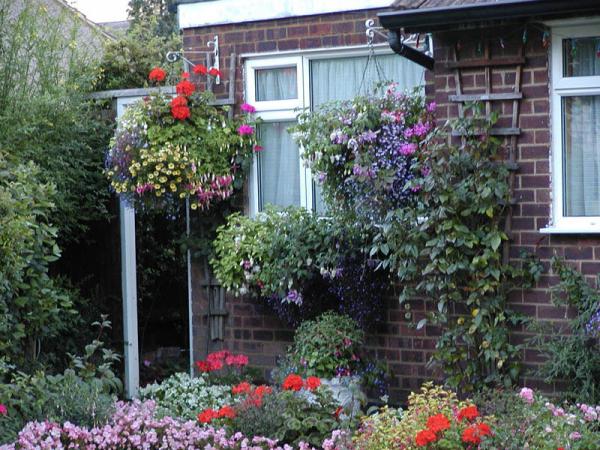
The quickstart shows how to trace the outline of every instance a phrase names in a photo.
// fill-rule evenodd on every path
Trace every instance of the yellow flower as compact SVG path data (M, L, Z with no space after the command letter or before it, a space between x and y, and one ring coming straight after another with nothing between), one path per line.
M457 322L459 325L463 325L465 321L463 317L460 317L457 321Z
M192 203L190 206L192 210L196 210L197 209L197 205L196 203Z

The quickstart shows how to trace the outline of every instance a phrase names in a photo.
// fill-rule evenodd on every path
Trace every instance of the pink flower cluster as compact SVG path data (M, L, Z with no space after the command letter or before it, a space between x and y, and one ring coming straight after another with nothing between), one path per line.
M279 445L277 440L259 436L247 437L239 432L229 436L224 429L218 429L208 426L201 426L195 421L182 422L169 417L159 419L155 418L155 404L151 401L142 402L136 401L131 403L117 402L116 411L109 423L101 427L89 429L68 423L61 425L50 422L29 422L19 434L18 440L12 444L0 446L0 450L33 450L44 449L55 450L70 449L93 450L119 450L123 449L138 450L156 450L160 449L181 450L188 449L237 450L295 450L289 445ZM316 450L308 444L301 442L296 450ZM329 445L327 449L334 449Z

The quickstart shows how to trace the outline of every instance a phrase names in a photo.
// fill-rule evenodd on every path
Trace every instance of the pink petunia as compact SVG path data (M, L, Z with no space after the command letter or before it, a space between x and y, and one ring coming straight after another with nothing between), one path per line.
M6 416L8 414L8 410L6 406L4 404L0 404L0 415L2 415Z
M241 110L247 113L253 113L257 110L256 109L254 106L247 103L245 103L240 106Z
M242 136L246 135L250 135L254 133L254 127L250 126L251 125L244 124L239 127L237 131L238 131L238 134Z

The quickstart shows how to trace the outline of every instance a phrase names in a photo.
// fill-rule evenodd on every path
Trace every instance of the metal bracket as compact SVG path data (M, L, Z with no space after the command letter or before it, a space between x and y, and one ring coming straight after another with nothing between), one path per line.
M186 53L198 53L205 54L212 57L210 64L209 70L213 68L220 70L220 59L219 40L218 35L215 35L213 39L207 42L207 47L212 48L212 50L204 51L192 51ZM196 65L184 56L183 52L177 51L169 51L166 56L167 61L172 63L181 60L189 67L193 69ZM218 85L221 80L220 76L216 76L214 82Z
M429 56L433 55L433 49L431 35L427 34L423 40L421 34L413 34L406 36L404 34L400 34L401 39L400 44L406 46L410 46L415 47L418 51L422 43L425 48L424 53ZM375 22L372 18L365 21L365 27L366 29L365 33L367 37L367 45L372 46L375 35L382 37L388 41L389 39L389 34L384 33L385 28L380 26L375 26Z

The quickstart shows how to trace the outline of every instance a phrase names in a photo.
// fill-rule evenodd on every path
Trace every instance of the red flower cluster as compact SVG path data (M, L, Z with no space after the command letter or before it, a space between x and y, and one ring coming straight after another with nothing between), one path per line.
M233 419L236 415L236 411L230 406L224 406L218 410L216 410L209 408L199 413L197 417L199 422L207 424L212 422L213 420L223 418L228 418Z
M272 394L272 388L268 386L264 385L260 385L253 389L250 383L244 381L235 386L232 387L232 395L245 395L247 396L244 403L251 406L259 407L262 405L263 397L268 394Z
M483 423L474 424L465 429L462 434L462 438L463 442L477 445L481 443L482 437L486 436L491 435L491 429L487 424Z
M479 412L478 411L477 406L473 405L462 408L457 415L457 420L459 421L463 421L461 420L466 419L470 421L475 419L475 418L479 416Z
M178 120L184 120L190 117L190 110L187 103L187 98L182 96L178 96L171 100L171 113L174 118Z
M429 417L426 423L427 428L418 432L415 437L415 444L420 447L425 447L441 438L441 434L452 427L450 419L445 415L440 413ZM468 426L462 433L461 438L464 443L477 445L481 443L481 439L485 436L491 435L491 429L486 423L475 423ZM457 423L462 422L464 418L468 421L472 421L479 417L479 413L475 405L471 405L460 409L456 416Z
M301 376L295 374L291 374L287 376L282 385L283 390L288 390L299 391L303 388L312 391L318 388L321 384L320 378L312 376L307 378L306 380L303 380Z
M195 90L195 85L191 82L184 78L183 80L179 82L176 86L176 90L177 94L184 95L182 96L188 97L192 95Z
M209 75L214 77L221 76L221 72L217 69L213 67L209 69L206 66L202 64L198 64L193 68L193 72L198 75Z
M417 446L426 446L430 443L436 442L437 438L436 434L432 431L428 429L426 429L418 432L416 436L415 441Z
M249 361L247 356L242 354L235 355L224 349L223 351L215 352L208 355L205 361L197 361L196 364L197 368L202 372L210 372L222 369L224 367L243 367L247 365Z
M160 82L164 81L166 77L166 73L162 68L158 67L154 67L149 73L149 80L155 82Z

